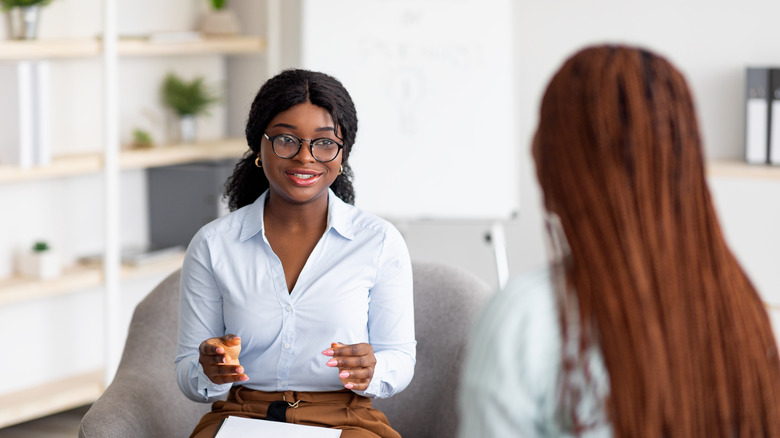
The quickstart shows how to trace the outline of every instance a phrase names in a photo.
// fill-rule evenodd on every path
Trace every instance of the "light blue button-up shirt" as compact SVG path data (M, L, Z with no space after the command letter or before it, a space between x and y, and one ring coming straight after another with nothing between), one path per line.
M406 245L400 233L388 222L345 203L329 192L327 229L310 255L292 291L288 292L282 265L265 237L263 216L267 192L256 201L204 226L191 240L182 268L178 342L176 361L178 384L188 398L204 402L216 400L225 395L233 384L216 385L207 378L199 363L198 347L206 339L232 333L243 339L239 360L250 380L240 383L249 388L264 391L331 391L344 389L336 368L324 365L330 358L321 354L334 342L349 344L365 342L372 344L377 362L368 390L355 392L371 397L388 397L404 389L412 379L416 352L414 325L411 265Z
M612 438L613 432L604 404L609 392L609 378L599 347L593 346L587 350L584 363L577 367L571 385L576 386L577 400L575 407L579 420L588 428L575 434L569 408L562 405L561 389L562 357L564 342L562 338L556 293L553 283L554 270L542 269L513 278L504 289L496 293L481 312L472 331L460 389L460 413L459 438L547 437L568 438L577 436L587 438Z

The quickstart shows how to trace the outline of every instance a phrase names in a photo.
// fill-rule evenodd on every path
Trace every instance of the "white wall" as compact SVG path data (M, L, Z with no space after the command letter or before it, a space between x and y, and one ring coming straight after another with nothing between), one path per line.
M612 42L642 45L666 56L686 74L697 102L709 158L741 156L743 128L744 69L747 65L780 63L780 53L777 49L776 17L780 12L780 3L763 0L747 0L740 2L693 0L659 0L652 2L629 2L617 0L598 0L587 2L568 0L549 2L537 0L517 1L518 55L518 77L522 80L519 97L524 113L520 118L521 126L529 135L536 120L536 107L547 80L567 56L587 44Z

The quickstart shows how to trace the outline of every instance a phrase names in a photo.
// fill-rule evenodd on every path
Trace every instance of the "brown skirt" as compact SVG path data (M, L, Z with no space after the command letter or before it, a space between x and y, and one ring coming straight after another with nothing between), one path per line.
M298 392L294 391L276 392L265 392L249 389L242 386L234 386L229 392L227 400L213 403L212 410L204 416L191 434L191 438L213 438L222 422L228 416L285 421L289 423L324 427L342 430L341 438L401 438L399 434L391 428L384 414L371 406L371 400L348 390L332 392Z

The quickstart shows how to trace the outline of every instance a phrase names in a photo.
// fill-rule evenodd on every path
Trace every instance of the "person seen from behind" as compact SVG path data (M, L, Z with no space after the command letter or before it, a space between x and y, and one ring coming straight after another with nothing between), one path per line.
M768 314L757 292L726 243L708 189L700 134L692 95L682 74L665 58L643 48L614 45L587 47L569 58L551 80L542 99L539 121L532 149L544 201L553 261L548 268L512 280L486 307L472 334L461 392L461 438L520 437L780 437L780 362Z

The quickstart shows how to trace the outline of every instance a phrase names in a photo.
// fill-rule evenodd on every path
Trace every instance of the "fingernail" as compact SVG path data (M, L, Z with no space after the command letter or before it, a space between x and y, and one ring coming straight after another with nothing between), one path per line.
M238 367L236 370L236 373L241 374L245 371L243 369L242 367Z
M347 383L344 388L351 389L355 386L351 383Z
M350 373L347 371L342 371L339 375L340 378L345 378L349 377Z
M244 375L239 378L243 381L249 380L249 377L246 375Z
M336 366L338 363L339 362L335 359L331 359L325 364L328 366Z
M334 351L331 349L327 349L323 351L322 354L328 356L332 356L334 355Z

